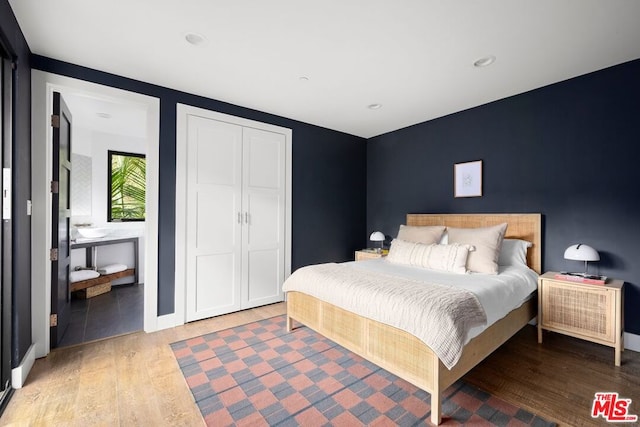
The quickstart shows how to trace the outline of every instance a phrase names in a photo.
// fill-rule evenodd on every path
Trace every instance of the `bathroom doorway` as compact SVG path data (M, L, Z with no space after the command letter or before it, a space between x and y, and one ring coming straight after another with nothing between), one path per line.
M34 235L32 247L32 331L36 358L46 356L53 346L49 336L51 287L42 285L47 277L51 277L51 263L48 259L51 231L51 206L49 190L52 153L46 141L51 140L50 119L50 102L55 91L62 93L70 105L74 125L72 147L72 152L91 158L91 178L85 179L84 208L80 199L79 204L71 203L71 231L78 244L78 228L98 234L80 236L84 239L137 239L139 251L136 269L137 281L132 273L109 281L112 289L107 292L85 295L83 304L89 308L81 341L77 336L73 343L89 341L128 332L126 328L119 326L116 318L123 319L123 312L136 313L136 330L154 331L157 327L157 256L159 99L141 94L45 72L32 70L33 135L32 144L32 193L34 202L43 208L34 211L32 220ZM107 222L107 144L116 143L115 150L144 153L146 158L146 216L144 221L132 222ZM87 248L73 248L71 267L85 269L107 267L122 263L129 271L133 266L134 245L123 241L120 247L116 244L98 247L88 251L93 258L88 264ZM87 335L92 306L107 311L104 295L109 295L120 307L120 315L109 321L100 321L102 336L97 329ZM139 130L138 141L146 153L137 149L132 136L124 131L133 126ZM72 184L83 167L77 167L72 161ZM128 288L138 291L120 298L118 290ZM82 148L82 142L90 141L93 148ZM96 147L100 147L99 158L92 158ZM131 113L122 115L117 111L125 109ZM101 175L104 180L95 185ZM129 117L122 122L120 116ZM42 257L47 252L46 262Z
M146 106L119 99L108 99L95 93L61 90L61 95L66 102L72 116L70 228L71 248L70 273L70 322L57 343L51 342L51 346L64 347L143 330L144 321L144 273L141 269L140 259L144 260L144 250L145 224L145 161L147 148L146 135ZM136 202L136 195L138 204L131 210L123 200ZM122 197L122 191L131 188L133 183L135 191ZM117 206L111 207L115 195L119 195ZM118 210L119 216L112 215L111 209L126 207ZM130 154L131 157L114 156L113 153ZM131 160L122 165L122 160Z

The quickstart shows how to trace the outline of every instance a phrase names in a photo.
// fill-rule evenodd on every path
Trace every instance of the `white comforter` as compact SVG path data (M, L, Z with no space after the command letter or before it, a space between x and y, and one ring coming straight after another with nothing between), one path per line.
M346 273L343 279L321 280L322 269L330 271L332 276L338 276L333 267L310 266L296 271L284 284L283 291L297 291L309 294L344 309L406 331L419 338L432 349L449 369L455 365L462 353L463 346L472 338L522 304L536 288L537 274L528 268L520 267L501 268L499 275L446 273L392 264L382 258L342 264ZM453 330L447 322L443 323L441 314L432 315L432 307L424 305L433 299L433 291L427 289L430 283L441 289L450 288L453 295L456 289L463 292L470 291L485 311L481 318L470 303L465 303L463 311L470 311L466 317L459 312L453 317L460 317L463 323ZM348 277L357 277L358 271L363 273L364 279L352 280ZM391 275L400 279L395 284Z

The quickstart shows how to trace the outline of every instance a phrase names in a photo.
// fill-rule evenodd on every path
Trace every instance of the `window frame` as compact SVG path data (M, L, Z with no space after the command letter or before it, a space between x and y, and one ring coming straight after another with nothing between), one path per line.
M145 217L141 218L112 218L112 158L114 155L121 156L141 158L145 159L145 196L146 194L146 155L141 153L136 153L113 150L107 150L107 223L118 222L142 222L146 221L146 199L145 202Z

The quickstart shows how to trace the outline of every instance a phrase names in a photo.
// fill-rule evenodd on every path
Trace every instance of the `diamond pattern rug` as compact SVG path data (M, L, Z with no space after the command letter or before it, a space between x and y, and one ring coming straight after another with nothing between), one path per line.
M299 327L287 333L284 315L170 344L182 372L207 425L212 426L234 425L241 426L356 426L360 425L381 426L410 426L427 424L430 416L430 395L405 381L369 362L306 327ZM443 425L549 426L554 425L524 410L507 403L459 380L443 393Z

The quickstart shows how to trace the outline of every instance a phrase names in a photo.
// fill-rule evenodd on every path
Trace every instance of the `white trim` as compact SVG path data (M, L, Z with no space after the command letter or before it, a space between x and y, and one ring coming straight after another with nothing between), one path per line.
M186 206L187 196L186 192L187 136L187 116L192 115L258 129L284 134L286 139L285 192L285 242L284 277L285 281L291 275L291 246L292 210L292 130L287 128L221 113L178 103L177 107L176 130L176 197L175 274L175 316L176 326L186 322Z
M174 282L175 298L175 302L174 313L177 320L178 318L183 325L186 321L186 204L187 200L186 187L187 180L186 167L181 167L181 163L186 163L187 155L186 151L187 141L187 119L190 109L181 104L177 104L176 109L177 113L176 124L176 185L175 206L176 210L175 221L175 278Z
M144 330L148 332L156 331L157 320L158 212L159 142L160 100L154 97L32 69L32 197L33 201L32 223L32 337L34 342L36 357L44 357L50 352L49 331L49 315L51 308L50 300L51 296L50 286L51 268L48 255L51 244L51 196L49 192L49 185L51 178L52 147L50 143L52 135L49 119L52 108L52 91L89 93L100 98L124 100L128 102L142 104L147 110L147 203L149 207L145 224L145 260L144 269L145 285Z
M640 352L640 335L624 332L624 348L630 350L638 352Z
M20 365L13 369L12 370L12 377L11 384L13 388L17 389L22 388L25 382L27 377L35 362L36 357L35 356L36 348L35 344L32 344L27 351Z
M184 321L176 315L176 312L171 314L163 315L157 317L157 321L156 330L162 330L167 329L184 324Z

